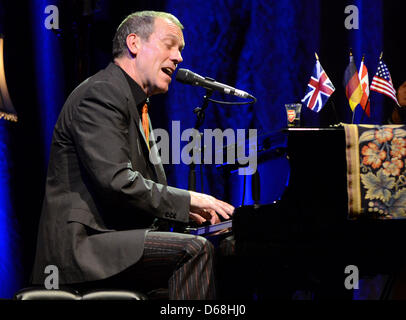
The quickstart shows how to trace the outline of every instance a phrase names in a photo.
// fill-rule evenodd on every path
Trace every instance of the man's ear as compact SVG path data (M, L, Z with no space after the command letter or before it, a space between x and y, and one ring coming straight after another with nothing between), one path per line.
M127 47L129 52L132 56L136 56L140 47L141 41L140 42L140 37L134 33L132 33L127 36L126 41Z

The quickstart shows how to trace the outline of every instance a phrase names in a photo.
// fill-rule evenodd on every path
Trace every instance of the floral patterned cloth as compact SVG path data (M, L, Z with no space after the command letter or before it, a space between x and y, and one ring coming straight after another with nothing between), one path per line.
M344 124L346 139L347 177L348 204L349 210L349 219L356 219L360 217L366 217L376 219L402 219L406 218L406 148L406 125L360 125Z

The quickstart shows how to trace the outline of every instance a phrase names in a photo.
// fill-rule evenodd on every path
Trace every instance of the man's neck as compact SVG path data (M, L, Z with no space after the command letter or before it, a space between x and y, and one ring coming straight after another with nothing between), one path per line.
M130 59L126 57L122 57L118 58L115 58L113 62L126 72L140 87L143 91L147 94L146 90L141 85L133 66Z

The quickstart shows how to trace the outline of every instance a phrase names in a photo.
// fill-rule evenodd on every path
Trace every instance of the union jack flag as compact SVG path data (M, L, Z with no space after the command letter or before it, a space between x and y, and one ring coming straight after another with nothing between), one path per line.
M371 84L370 89L374 91L378 92L387 96L394 100L399 107L399 104L396 95L396 91L394 88L391 77L390 73L385 63L381 59L379 62L378 68L376 73Z
M301 101L306 104L308 108L318 113L323 107L329 98L335 90L334 86L323 69L319 61L320 60L316 60L316 64L313 70L313 73L309 81L307 89L305 96Z

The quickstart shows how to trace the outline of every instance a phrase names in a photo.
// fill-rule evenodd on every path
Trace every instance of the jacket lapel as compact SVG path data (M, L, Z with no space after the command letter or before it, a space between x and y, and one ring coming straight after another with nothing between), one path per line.
M135 103L132 92L127 80L120 69L113 62L106 68L111 70L111 72L121 80L123 86L122 87L125 92L128 101L128 105L131 116L138 129L139 133L142 138L143 142L146 152L154 152L156 159L160 160L158 164L152 164L148 157L147 162L151 163L154 170L159 183L167 185L166 177L162 163L156 148L151 148L151 151L149 151L147 142L145 134L143 128L142 124L142 120L137 109L136 101ZM148 114L150 134L150 145L153 146L155 145L155 138L153 134L152 127L150 119Z

